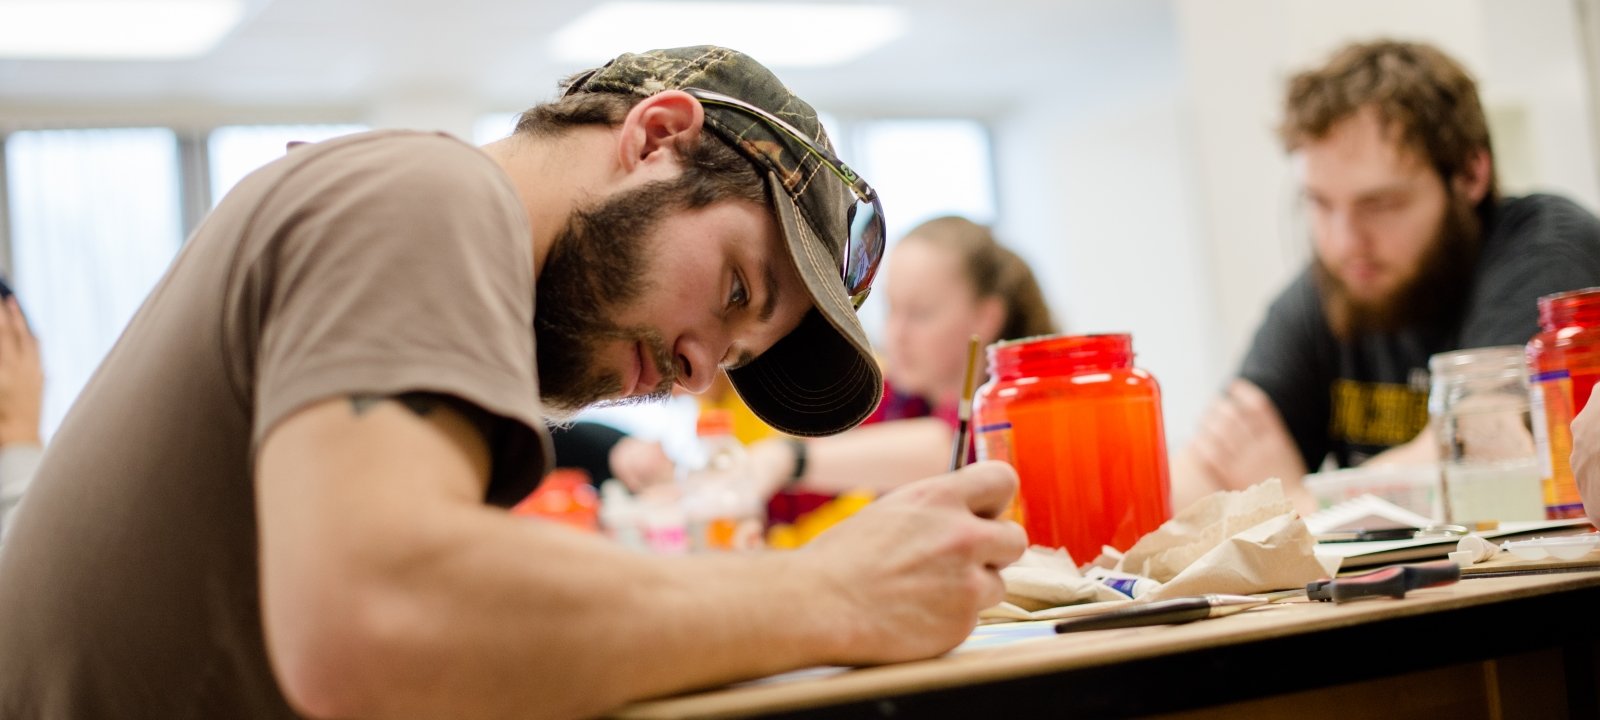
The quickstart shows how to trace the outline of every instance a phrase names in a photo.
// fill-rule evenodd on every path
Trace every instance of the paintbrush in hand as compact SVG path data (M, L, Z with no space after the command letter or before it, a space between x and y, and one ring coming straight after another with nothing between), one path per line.
M974 334L969 341L966 365L962 389L958 404L958 423L950 463L951 472L964 466L967 460L975 376L980 346L980 338Z

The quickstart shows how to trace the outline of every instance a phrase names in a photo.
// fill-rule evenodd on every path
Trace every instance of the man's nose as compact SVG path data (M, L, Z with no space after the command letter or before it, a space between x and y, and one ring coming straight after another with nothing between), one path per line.
M1328 231L1330 244L1336 249L1347 252L1357 250L1362 242L1362 234L1361 225L1354 212L1348 208L1330 213L1327 231Z
M676 349L675 360L677 364L678 384L691 393L700 394L709 389L713 382L717 364L714 355L701 343L685 340Z

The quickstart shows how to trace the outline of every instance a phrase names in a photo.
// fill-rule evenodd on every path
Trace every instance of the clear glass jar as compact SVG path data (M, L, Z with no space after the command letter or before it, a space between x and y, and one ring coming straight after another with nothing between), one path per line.
M1432 383L1428 406L1439 443L1447 521L1453 522L1494 521L1535 521L1545 519L1543 484L1528 395L1529 377L1522 346L1500 346L1434 354L1429 361Z

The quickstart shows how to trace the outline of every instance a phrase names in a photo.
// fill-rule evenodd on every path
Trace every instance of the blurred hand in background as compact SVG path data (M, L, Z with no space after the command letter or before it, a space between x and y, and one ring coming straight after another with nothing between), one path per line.
M19 444L39 445L43 379L38 343L28 326L15 297L9 297L0 308L0 446Z

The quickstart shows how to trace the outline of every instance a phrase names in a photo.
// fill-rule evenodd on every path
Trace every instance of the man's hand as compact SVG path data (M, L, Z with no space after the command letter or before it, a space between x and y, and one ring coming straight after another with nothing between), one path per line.
M968 636L981 610L1001 602L1005 593L999 570L1018 559L1028 543L1023 529L1014 523L996 519L1007 507L1017 487L1016 472L1003 463L985 461L946 475L915 482L892 492L795 552L815 567L818 576L829 582L812 596L830 603L831 612L844 629L842 655L832 661L844 664L882 663L929 657L950 650Z
M1584 504L1585 510L1591 522L1600 522L1600 410L1596 406L1596 397L1591 390L1591 397L1583 411L1574 418L1571 424L1572 442L1571 467Z
M1174 504L1177 511L1214 490L1238 490L1271 477L1281 478L1288 496L1303 508L1308 498L1300 482L1306 471L1297 446L1272 401L1260 388L1240 378L1231 383L1227 391L1208 410L1182 459L1174 468Z
M14 296L7 299L0 308L0 446L16 444L39 444L43 378L38 344L31 332Z
M1440 462L1440 444L1437 425L1431 420L1412 440L1379 453L1360 464L1364 467L1395 466L1430 464ZM1519 423L1514 427L1492 427L1488 436L1495 444L1516 446L1524 441L1511 433L1522 433L1529 447L1511 457L1524 456L1533 453L1531 434ZM1503 418L1485 414L1469 424L1481 427L1490 423L1501 425ZM1470 446L1476 450L1483 450L1482 459L1496 459L1497 452L1487 447L1488 443L1481 443Z
M631 437L623 437L610 449L609 460L612 474L634 493L639 493L652 486L670 483L673 479L675 466L658 442L646 441Z

